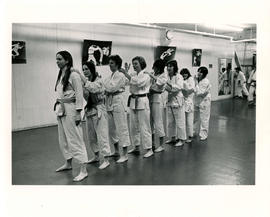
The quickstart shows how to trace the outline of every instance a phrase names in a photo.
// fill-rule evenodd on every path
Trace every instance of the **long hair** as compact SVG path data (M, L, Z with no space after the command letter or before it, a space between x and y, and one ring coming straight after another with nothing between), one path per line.
M58 54L62 56L64 59L64 60L68 61L67 66L66 64L67 68L65 72L65 75L63 77L62 81L61 81L63 85L63 91L65 91L68 85L68 81L71 73L71 67L73 67L73 60L71 54L67 51L59 51L56 55ZM55 92L57 87L57 86L60 81L61 75L61 70L60 68L58 75L55 87Z
M92 77L91 82L95 81L98 76L98 72L97 74L95 65L93 61L88 61L90 62L84 62L83 65L86 65L90 71L90 72L92 75Z
M92 77L90 81L93 82L95 81L98 76L98 73L97 73L95 65L93 61L88 61L90 62L84 62L83 65L86 65L90 71L90 72L92 75ZM97 94L93 93L90 93L87 99L87 101L86 108L90 109L97 103L98 99L98 98Z
M159 72L158 71L157 75L164 73L165 63L162 59L157 59L153 64L153 68L156 67L157 68Z

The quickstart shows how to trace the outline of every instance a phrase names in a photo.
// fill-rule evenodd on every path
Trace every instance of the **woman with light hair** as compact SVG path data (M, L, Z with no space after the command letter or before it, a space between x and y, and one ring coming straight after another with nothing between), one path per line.
M147 158L153 155L152 144L152 135L150 121L150 112L149 101L147 95L148 95L151 83L150 82L150 77L146 72L145 74L146 68L146 63L144 58L140 56L137 56L132 59L132 63L134 72L128 73L129 67L126 62L124 73L129 81L130 89L131 96L130 94L128 101L128 106L130 109L130 125L131 141L134 147L129 153L134 153L138 154L140 151L140 144L142 143L143 147L146 151L143 157Z

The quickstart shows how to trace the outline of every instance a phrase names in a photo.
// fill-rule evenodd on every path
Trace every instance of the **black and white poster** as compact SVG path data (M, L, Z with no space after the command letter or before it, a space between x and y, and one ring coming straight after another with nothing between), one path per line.
M108 65L109 61L109 57L111 54L112 41L107 41L89 40L84 40L83 45L83 49L82 62L88 62L93 61L96 66L107 65Z
M176 51L176 47L166 46L157 46L155 50L155 60L160 59L164 60L166 64L169 61L174 59Z
M25 42L23 41L12 41L12 64L15 64L26 63L26 53Z
M193 49L192 52L192 66L195 67L201 66L201 59L202 53L202 49Z

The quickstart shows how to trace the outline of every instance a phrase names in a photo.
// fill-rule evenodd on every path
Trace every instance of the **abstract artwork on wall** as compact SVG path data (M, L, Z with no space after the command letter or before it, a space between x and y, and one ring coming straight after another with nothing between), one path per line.
M25 42L23 41L12 41L12 64L15 64L26 63L26 53Z
M84 40L83 45L83 51L82 60L83 64L85 62L93 61L96 66L107 65L109 64L109 57L111 54L112 41L106 41L88 40Z
M176 51L176 47L166 46L157 46L155 50L155 60L160 59L164 60L165 64L166 63L169 61L174 59Z

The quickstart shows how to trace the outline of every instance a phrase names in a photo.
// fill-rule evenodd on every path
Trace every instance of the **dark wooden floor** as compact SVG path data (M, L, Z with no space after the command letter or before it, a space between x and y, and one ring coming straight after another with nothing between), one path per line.
M156 154L151 159L143 159L142 155L138 156L130 156L128 163L119 165L115 163L115 159L110 159L111 165L106 170L100 171L97 167L98 165L87 165L89 177L80 183L72 182L73 176L78 173L78 166L75 162L73 171L58 173L54 172L64 161L58 146L57 127L49 127L12 133L12 184L19 185L65 185L69 184L100 185L255 185L255 108L248 108L246 101L238 99L230 99L216 102L212 102L209 137L207 141L201 142L196 139L192 144L179 148L167 145L165 152Z

